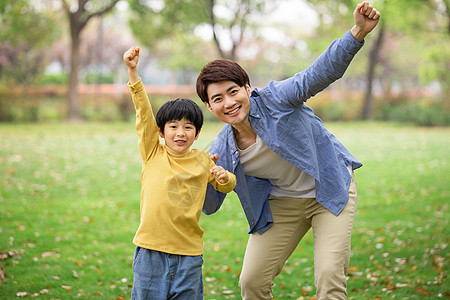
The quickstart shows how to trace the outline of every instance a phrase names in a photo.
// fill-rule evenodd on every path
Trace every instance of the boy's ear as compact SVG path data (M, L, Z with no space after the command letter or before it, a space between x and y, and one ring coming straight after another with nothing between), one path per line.
M201 130L202 129L198 130L198 132L194 140L197 140L200 134Z
M158 127L159 134L161 138L164 138L164 136L163 132L162 132L160 127Z

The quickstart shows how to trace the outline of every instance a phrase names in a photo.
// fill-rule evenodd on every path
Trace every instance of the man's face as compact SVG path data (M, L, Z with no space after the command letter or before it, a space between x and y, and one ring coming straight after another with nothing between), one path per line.
M215 114L218 119L226 123L233 125L239 125L244 122L247 122L250 110L250 101L249 96L251 91L249 86L240 87L235 82L229 81L222 81L210 84L207 86L207 93L209 101L206 105L211 112Z

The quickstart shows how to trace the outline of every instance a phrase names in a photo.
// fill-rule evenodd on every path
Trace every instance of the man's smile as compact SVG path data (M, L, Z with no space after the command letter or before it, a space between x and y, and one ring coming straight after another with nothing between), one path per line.
M238 107L234 109L231 111L225 113L225 115L231 116L229 115L235 115L240 110L241 106L238 106Z

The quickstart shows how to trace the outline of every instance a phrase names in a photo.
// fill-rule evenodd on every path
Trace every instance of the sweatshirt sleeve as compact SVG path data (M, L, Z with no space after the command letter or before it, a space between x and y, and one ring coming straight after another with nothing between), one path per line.
M156 149L159 144L159 133L150 103L142 81L141 80L132 85L127 83L131 93L136 112L136 130L138 137L138 145L142 161L145 162L149 159Z
M212 174L210 177L210 179L209 183L211 183L215 189L216 190L223 193L228 193L232 191L236 185L236 176L232 173L226 170L228 177L228 182L224 184L219 183ZM215 166L214 162L210 159L210 165L209 169L213 168Z
M222 184L218 182L214 179L214 183L212 183L215 189L220 192L224 193L228 193L232 191L236 185L236 176L232 173L228 171L226 171L229 179L227 183L223 184Z

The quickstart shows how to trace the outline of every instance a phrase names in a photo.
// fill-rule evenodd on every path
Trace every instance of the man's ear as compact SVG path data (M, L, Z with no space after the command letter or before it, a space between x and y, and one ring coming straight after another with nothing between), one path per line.
M245 85L248 95L251 95L251 92L252 90L249 84L247 84Z
M159 134L161 138L164 138L164 135L160 127L158 127Z
M207 102L205 102L206 107L207 107L210 112L214 113L209 103Z

